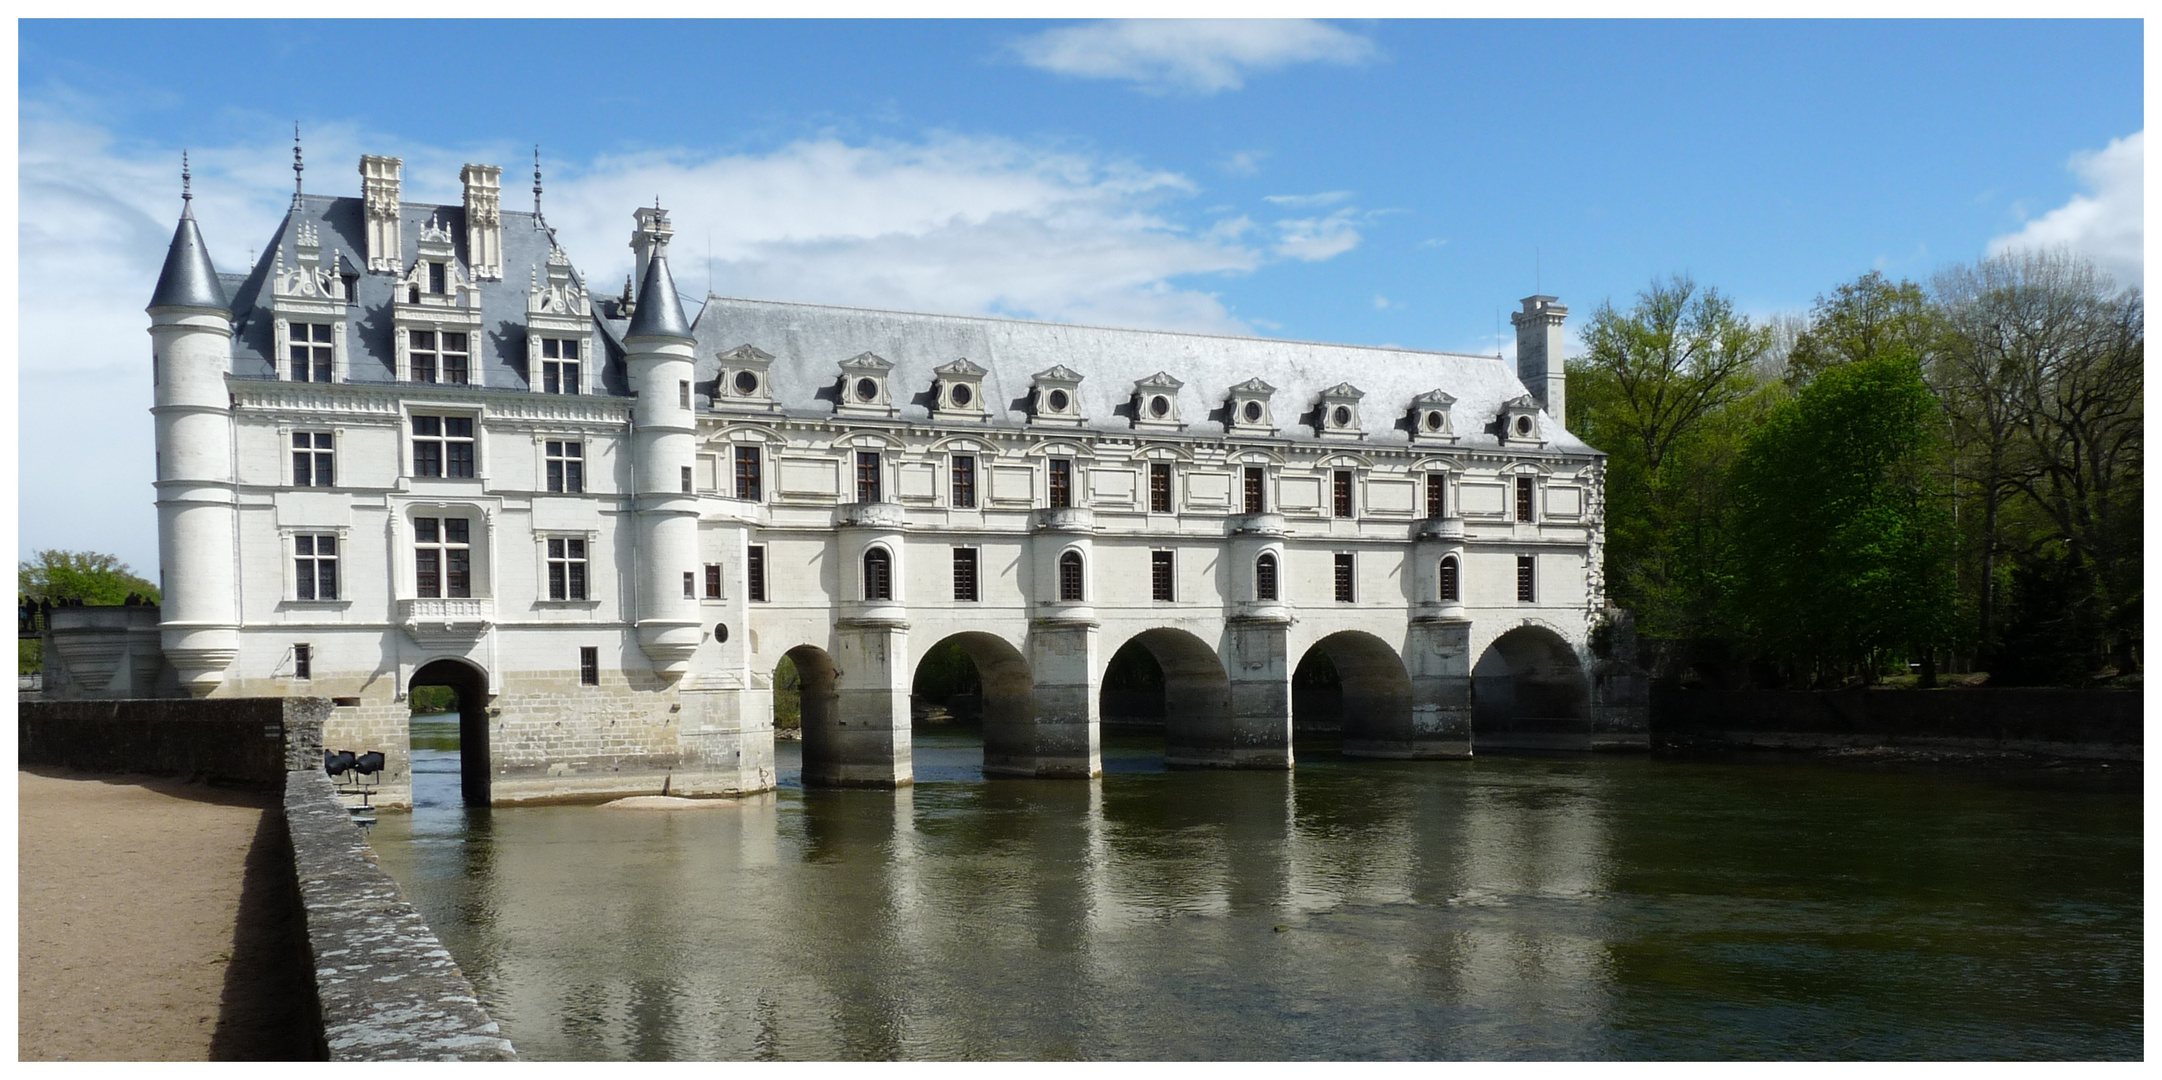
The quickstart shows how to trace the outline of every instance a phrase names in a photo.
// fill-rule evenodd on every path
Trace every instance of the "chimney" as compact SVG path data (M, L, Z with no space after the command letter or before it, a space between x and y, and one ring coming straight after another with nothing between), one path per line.
M402 158L364 155L360 162L365 219L367 264L370 271L396 273L402 269L401 202L401 182Z
M1566 426L1564 353L1565 349L1563 324L1569 310L1553 296L1536 295L1522 299L1523 311L1510 315L1517 334L1517 364L1520 381L1557 424Z
M635 254L636 266L632 280L643 287L649 262L655 254L663 254L673 231L665 211L659 208L657 199L654 207L641 207L635 212L636 226L630 245Z
M501 239L500 194L501 168L494 166L467 164L461 169L468 263L476 279L501 280L503 272Z

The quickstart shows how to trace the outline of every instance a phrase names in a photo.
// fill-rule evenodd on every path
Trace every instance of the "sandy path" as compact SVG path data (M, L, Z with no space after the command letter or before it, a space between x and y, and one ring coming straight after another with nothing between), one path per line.
M19 1060L196 1060L298 1056L305 1025L296 1005L290 915L267 889L284 854L282 821L269 794L137 776L111 776L43 769L19 773ZM245 884L251 909L245 932L239 933Z

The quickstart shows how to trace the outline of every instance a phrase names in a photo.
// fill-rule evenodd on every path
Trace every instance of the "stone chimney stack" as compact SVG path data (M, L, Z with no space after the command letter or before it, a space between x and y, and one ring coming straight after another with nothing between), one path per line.
M365 155L360 160L364 205L368 270L372 272L396 273L402 270L401 195L402 158Z
M630 244L635 254L636 265L633 280L639 282L641 290L646 279L649 262L656 255L665 255L665 248L673 233L666 211L656 205L652 207L640 207L635 213L636 226ZM635 298L642 301L641 295Z
M1510 316L1517 333L1517 364L1520 381L1557 424L1566 426L1564 357L1565 343L1563 325L1569 310L1553 296L1536 295L1522 299L1523 310Z
M461 169L468 262L475 279L501 280L503 271L500 195L501 168L495 166L468 164Z

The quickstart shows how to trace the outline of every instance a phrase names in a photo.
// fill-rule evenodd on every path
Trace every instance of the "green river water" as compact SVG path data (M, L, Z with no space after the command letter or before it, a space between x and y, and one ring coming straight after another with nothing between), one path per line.
M781 744L781 790L720 808L663 813L567 806L466 811L457 804L456 723L416 722L416 810L383 814L370 842L451 951L524 1059L2137 1059L2143 1051L2142 799L2139 767L1931 766L1807 760L1680 761L1640 756L1482 756L1469 761L1363 762L1302 742L1295 773L1164 771L1160 739L1107 737L1101 781L984 781L980 739L964 730L916 733L916 786L896 792L803 790L795 744Z

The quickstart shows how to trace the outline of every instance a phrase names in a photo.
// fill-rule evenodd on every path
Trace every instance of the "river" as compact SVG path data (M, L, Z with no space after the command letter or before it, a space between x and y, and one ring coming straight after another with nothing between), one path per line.
M803 790L796 744L780 744L780 791L720 808L663 813L567 806L471 810L458 806L456 719L416 722L415 810L383 814L370 839L527 1060L1144 1059L2139 1059L2143 1033L2141 769L1944 766L1799 760L1679 761L1639 756L1482 756L1469 761L1367 762L1301 743L1296 773L1164 771L1159 738L1107 737L1101 781L984 781L979 738L964 731L916 733L916 786L898 792Z

